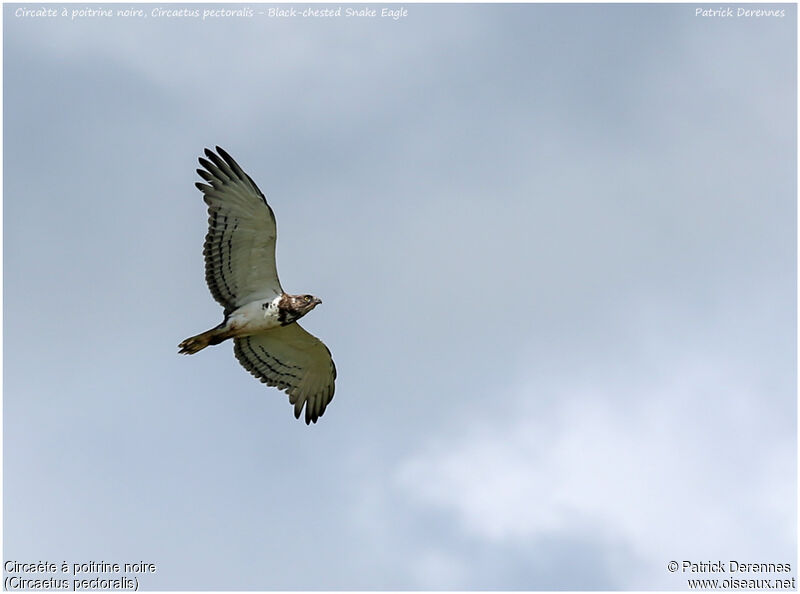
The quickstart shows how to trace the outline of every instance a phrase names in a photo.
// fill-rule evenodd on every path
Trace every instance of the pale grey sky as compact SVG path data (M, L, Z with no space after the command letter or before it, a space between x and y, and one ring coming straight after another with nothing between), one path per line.
M17 5L4 5L4 554L11 560L154 562L159 572L140 578L143 589L686 589L686 574L666 571L671 559L791 562L796 558L796 6L759 5L785 12L785 17L701 17L692 5L410 5L405 18L153 18L153 5L141 5L148 18L17 18ZM202 249L207 217L194 170L202 148L218 144L231 153L265 192L278 218L278 271L288 292L311 292L325 301L303 323L331 348L339 373L335 400L316 427L295 421L285 395L258 383L236 363L229 343L183 358L176 344L222 320L204 282Z

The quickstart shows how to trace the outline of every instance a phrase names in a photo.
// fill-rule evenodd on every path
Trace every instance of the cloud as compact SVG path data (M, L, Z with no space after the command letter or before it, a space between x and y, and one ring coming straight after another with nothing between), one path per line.
M465 537L483 540L491 546L531 550L559 534L570 534L605 548L622 546L628 557L616 575L622 588L678 588L677 578L663 569L671 559L733 559L786 562L794 558L794 468L792 423L770 402L770 380L733 353L688 346L678 342L645 350L640 359L620 363L628 371L618 374L611 365L590 370L573 369L572 378L540 380L534 370L499 398L504 415L474 423L466 410L462 430L430 442L400 465L396 477L398 487L420 505L448 514Z

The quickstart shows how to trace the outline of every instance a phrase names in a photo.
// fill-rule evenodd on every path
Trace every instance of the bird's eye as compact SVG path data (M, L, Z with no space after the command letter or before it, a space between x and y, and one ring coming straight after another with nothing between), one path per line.
M309 295L305 295L304 298L305 302L310 302L311 300L311 296Z

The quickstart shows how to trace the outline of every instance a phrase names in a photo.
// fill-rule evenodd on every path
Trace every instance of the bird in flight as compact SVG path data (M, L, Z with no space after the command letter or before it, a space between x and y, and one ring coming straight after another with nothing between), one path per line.
M198 173L206 183L196 182L208 207L209 227L204 246L206 280L213 298L224 308L224 320L218 326L180 342L180 354L194 354L208 346L233 338L235 355L243 367L262 382L286 392L298 419L305 406L305 423L316 423L334 396L336 370L331 354L325 344L301 327L297 321L321 303L320 299L309 294L291 295L284 292L278 278L275 255L277 233L275 216L264 195L250 177L226 151L217 146L215 152L205 148L205 158L200 156Z

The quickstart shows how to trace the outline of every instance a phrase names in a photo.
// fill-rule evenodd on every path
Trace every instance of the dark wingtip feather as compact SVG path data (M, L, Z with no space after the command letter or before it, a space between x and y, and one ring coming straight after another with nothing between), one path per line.
M234 174L239 178L244 179L247 175L241 168L235 160L225 150L218 146L217 145L216 149L219 155L224 161L231 169Z

